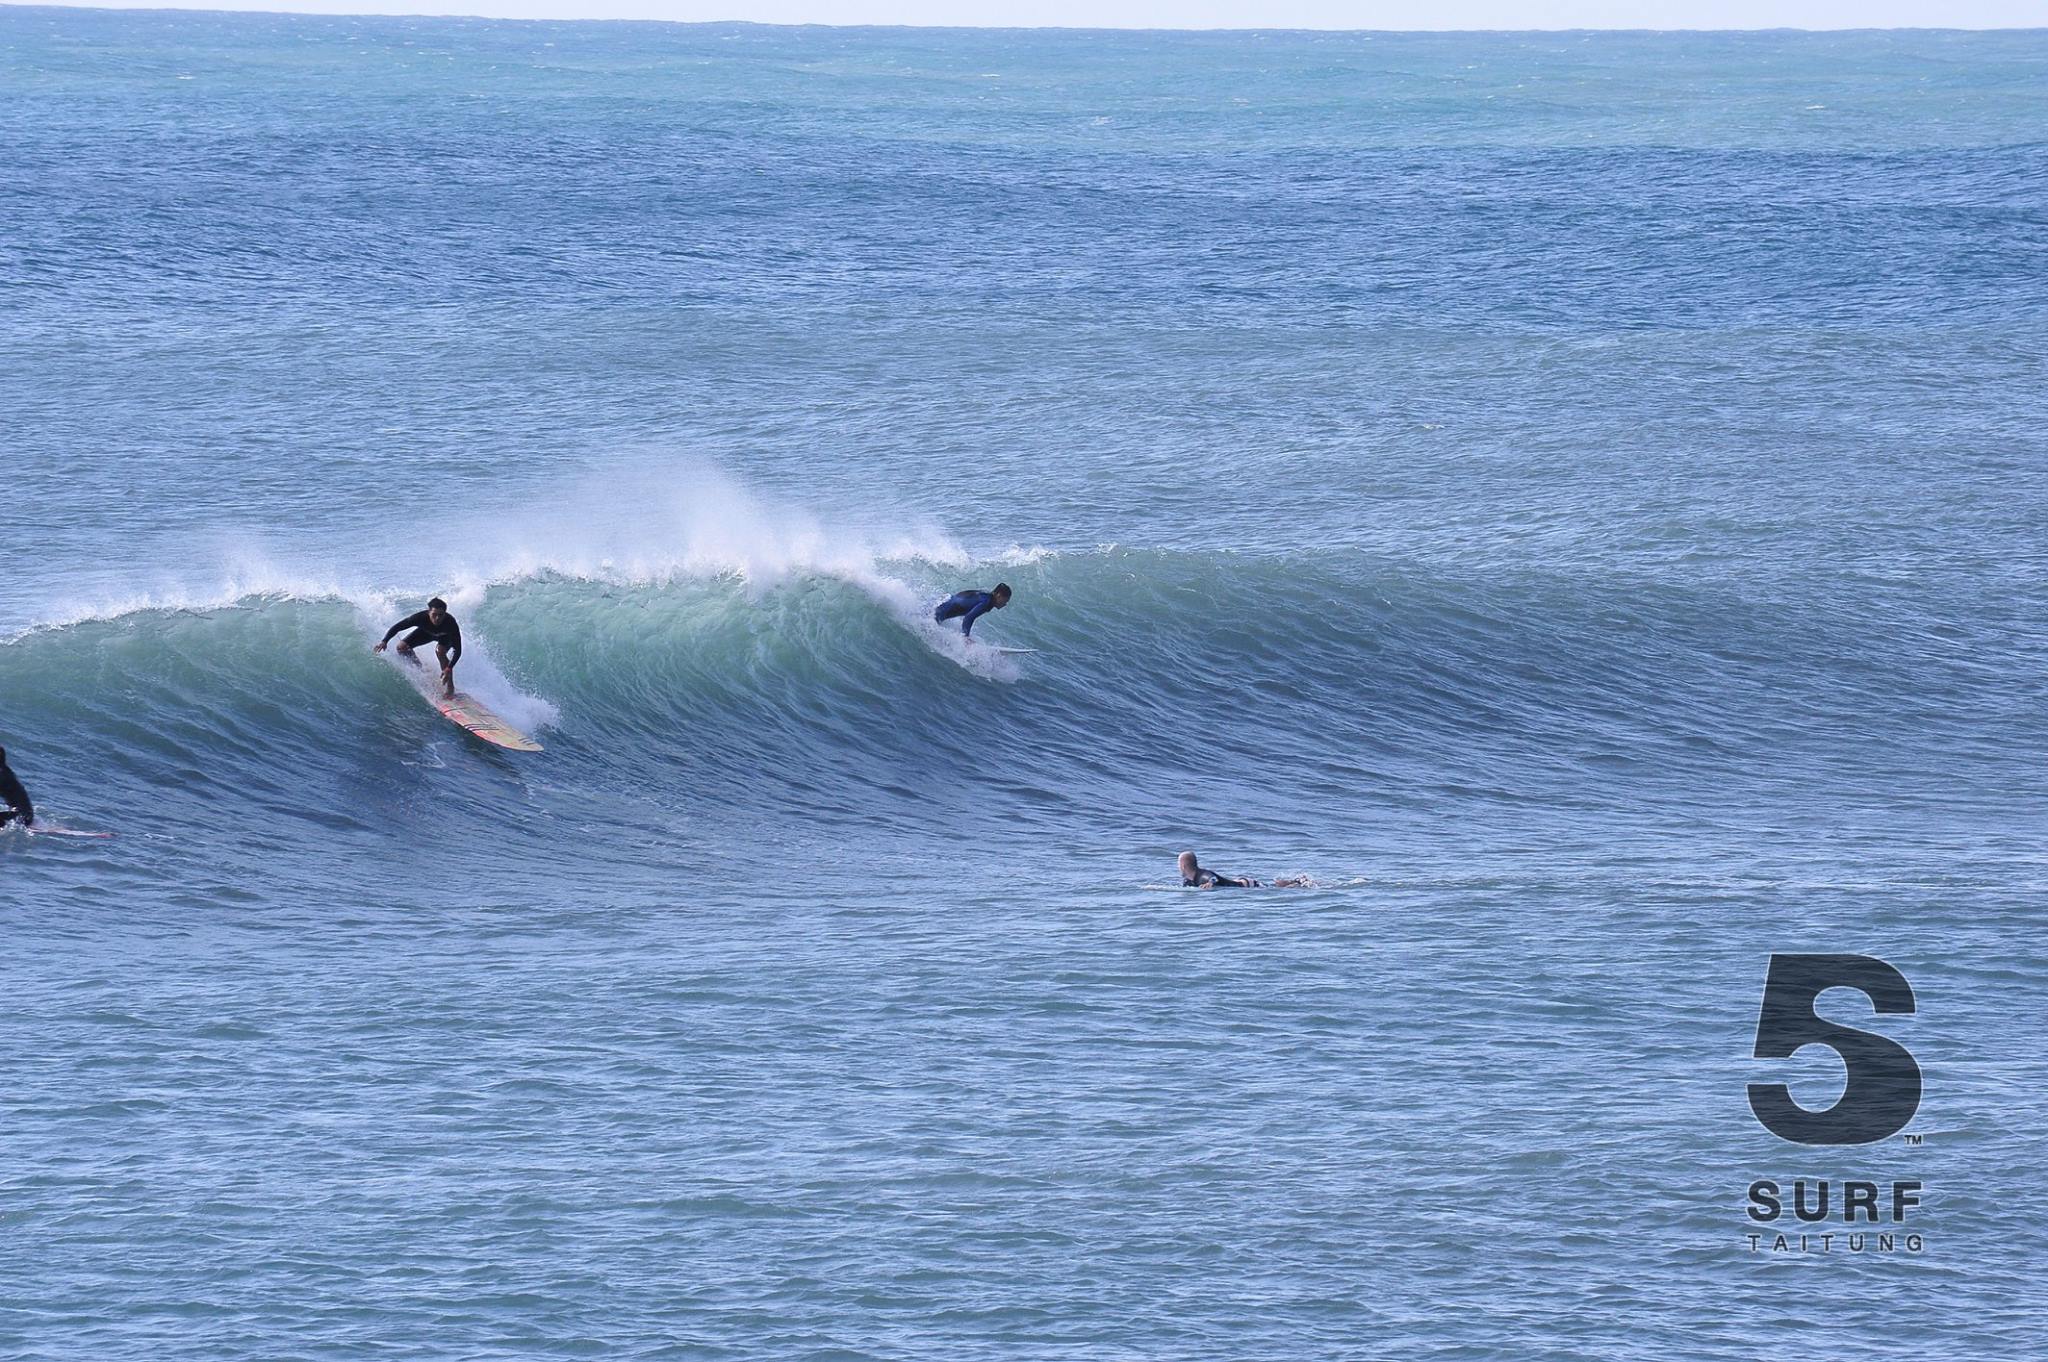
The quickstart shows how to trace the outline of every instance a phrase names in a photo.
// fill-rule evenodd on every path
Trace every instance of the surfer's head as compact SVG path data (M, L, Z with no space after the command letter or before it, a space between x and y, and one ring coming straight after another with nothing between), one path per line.
M1009 602L1012 596L1012 589L1008 584L999 582L992 590L992 603L995 608L1005 607Z
M442 598L434 597L428 603L427 609L430 619L437 624L447 611L447 604Z
M1200 868L1195 852L1185 851L1178 856L1178 870L1184 881L1190 881L1195 878Z

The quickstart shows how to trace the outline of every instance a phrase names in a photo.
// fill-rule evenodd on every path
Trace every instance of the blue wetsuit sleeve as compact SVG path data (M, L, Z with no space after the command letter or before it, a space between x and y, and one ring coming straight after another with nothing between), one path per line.
M971 637L971 628L975 621L993 608L993 596L983 595L974 607L967 612L963 618L962 631L964 636Z

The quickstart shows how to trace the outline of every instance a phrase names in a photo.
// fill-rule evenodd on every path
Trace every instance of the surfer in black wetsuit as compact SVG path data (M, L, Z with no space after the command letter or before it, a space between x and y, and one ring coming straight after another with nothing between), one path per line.
M1186 851L1179 854L1178 864L1183 886L1196 888L1233 887L1249 888L1266 887L1259 880L1248 877L1232 877L1224 876L1200 866L1195 853ZM1309 887L1309 881L1304 877L1276 879L1271 887Z
M0 748L0 802L7 806L0 810L0 828L18 820L25 827L33 827L35 819L34 807L23 785L7 763L5 750Z
M1012 596L1012 589L1005 583L999 583L991 590L968 589L957 592L938 605L934 614L935 622L943 623L955 618L961 618L963 636L971 639L971 629L976 620L989 611L1006 607Z
M409 661L417 662L413 655L416 648L427 642L435 643L445 694L449 699L454 697L453 670L462 653L462 640L459 625L448 612L446 602L438 597L431 599L425 610L402 619L391 627L373 651L382 653L394 636L405 630L413 631L397 644L400 655Z
M1259 882L1249 878L1236 878L1220 875L1213 871L1200 867L1195 853L1188 851L1180 853L1178 865L1184 887L1206 888L1221 887L1259 887Z

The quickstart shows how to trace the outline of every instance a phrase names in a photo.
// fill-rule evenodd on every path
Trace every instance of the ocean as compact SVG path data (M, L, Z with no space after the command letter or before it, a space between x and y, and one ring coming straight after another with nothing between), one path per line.
M1013 32L292 17L0 8L0 740L45 823L113 839L0 838L0 1355L10 1359L1474 1359L2037 1358L2048 1309L2047 960L2048 32L1498 34ZM1772 957L1873 956L1911 983L1912 1016L1831 990L1820 1014L1904 1045L1925 1078L1912 1122L1864 1144L1790 1143L1751 1114L1748 1085L1779 1080L1812 1110L1846 1096L1842 1061L1753 1059ZM436 593L463 623L462 683L547 749L503 753L444 723L369 644ZM1003 580L1016 594L964 643L929 622L935 599ZM1829 1221L1757 1220L1757 1181L1834 1185ZM1176 854L1231 874L1311 877L1308 889L1181 890ZM1853 1180L1883 1187L1882 1224L1841 1220Z

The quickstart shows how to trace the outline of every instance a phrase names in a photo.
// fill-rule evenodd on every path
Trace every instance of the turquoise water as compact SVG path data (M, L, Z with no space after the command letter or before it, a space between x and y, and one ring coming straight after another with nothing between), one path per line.
M1798 1351L1983 1359L2036 1356L2044 1299L2043 615L2048 606L2048 34L1422 35L996 33L292 18L0 8L0 738L48 821L119 834L105 843L0 835L0 1355L45 1358L1752 1358ZM1919 1013L1881 1022L1926 1072L1914 1146L1797 1147L1751 1118L1744 1085L1776 1077L1825 1106L1840 1066L1749 1059L1772 952L1866 952L1910 978ZM1918 1250L1752 1251L1748 1184L1794 1177L1923 1181ZM533 758L486 750L438 720L367 643L435 591L465 624L464 683L546 743ZM932 599L1001 578L1018 593L976 636L1039 653L993 660L926 626ZM1172 859L1188 846L1228 873L1312 876L1305 891L1181 893ZM1871 1026L1865 1000L1831 994L1825 1014Z

